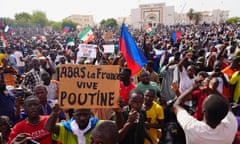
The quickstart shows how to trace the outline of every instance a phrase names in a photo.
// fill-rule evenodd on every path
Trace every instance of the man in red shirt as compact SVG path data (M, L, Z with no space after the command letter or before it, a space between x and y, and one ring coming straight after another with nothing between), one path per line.
M23 142L27 142L29 140L34 140L40 143L41 144L51 144L52 142L51 134L47 131L44 128L46 122L48 118L48 116L40 116L40 114L39 114L41 106L40 101L37 96L30 96L26 98L24 104L24 108L28 114L28 117L22 121L21 121L14 126L9 136L9 139L8 144L16 142L17 143Z
M131 90L135 88L136 87L134 83L131 80L131 70L128 68L122 68L120 74L120 96L122 100L124 106L128 104L128 96Z

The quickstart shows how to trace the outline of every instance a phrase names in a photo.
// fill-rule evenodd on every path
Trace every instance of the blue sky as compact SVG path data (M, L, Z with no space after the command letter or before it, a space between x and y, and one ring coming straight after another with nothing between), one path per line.
M240 5L240 0L0 0L1 5L0 12L0 17L9 17L13 18L15 13L26 12L31 13L35 10L39 10L45 12L47 15L48 19L56 21L60 21L64 18L72 14L93 15L95 22L99 22L103 19L111 18L115 18L123 16L129 16L132 8L137 8L139 4L154 3L164 2L170 6L175 6L175 12L187 12L191 8L197 11L206 10L220 9L225 10L230 10L230 17L235 16L240 16L240 10L238 10Z

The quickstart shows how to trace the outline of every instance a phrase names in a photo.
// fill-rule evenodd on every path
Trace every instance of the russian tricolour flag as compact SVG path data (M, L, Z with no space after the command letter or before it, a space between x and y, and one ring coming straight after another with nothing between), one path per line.
M3 20L0 16L0 28L3 28L4 24Z
M70 26L64 26L63 31L67 33L70 32L71 28Z
M181 33L179 32L172 32L172 38L175 44L176 42L177 44L177 42L181 37Z
M127 63L127 65L132 71L132 75L134 75L141 70L141 68L145 65L147 61L144 55L140 49L138 47L131 35L128 31L124 23L123 23L121 28L120 45L120 50L125 58Z

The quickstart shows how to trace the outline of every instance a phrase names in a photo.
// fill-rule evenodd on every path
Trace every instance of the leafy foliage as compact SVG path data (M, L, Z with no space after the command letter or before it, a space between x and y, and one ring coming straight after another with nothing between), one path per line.
M3 18L3 21L9 25L12 26L16 25L15 24L15 20L10 18Z
M114 18L110 18L106 20L103 19L100 23L100 26L103 28L117 28L118 25L116 20Z
M76 29L77 23L72 22L74 21L64 19L62 22L61 27L64 28L64 26L68 26L67 25L71 27L74 32Z
M58 31L62 30L62 22L49 21L48 24L48 25L52 27L52 29Z
M233 18L229 18L226 22L227 24L231 24L238 23L240 22L240 17L231 17Z
M194 17L194 9L190 8L189 13L188 11L187 15L190 21L192 21Z
M195 14L194 12L194 17L193 17L195 21L195 24L198 25L201 20L202 16L200 12L196 12Z
M188 11L187 15L190 21L191 24L193 19L194 21L194 22L196 25L199 24L200 20L201 22L202 16L200 12L195 12L194 9L190 8L189 13Z
M32 15L28 13L24 12L20 13L15 14L15 20L17 25L22 26L27 26L31 24L32 20Z
M34 11L32 15L32 20L31 18L32 24L33 24L37 26L44 27L47 25L48 21L48 20L45 13L40 11Z
M55 30L62 30L64 26L68 25L71 26L72 30L76 30L76 26L78 25L70 20L64 20L60 22L57 22L49 20L48 19L45 13L41 11L34 11L33 14L30 14L26 12L16 13L15 15L15 19L5 18L4 17L4 22L8 24L9 25L13 26L28 27L41 27L50 26Z

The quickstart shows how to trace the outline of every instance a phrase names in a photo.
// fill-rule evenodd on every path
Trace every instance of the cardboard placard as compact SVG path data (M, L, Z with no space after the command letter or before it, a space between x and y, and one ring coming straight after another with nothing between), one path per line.
M59 106L62 108L114 108L118 107L119 89L119 66L113 65L82 65L68 64L60 65L60 70L59 75L60 79L59 92Z
M10 86L14 86L17 84L15 83L16 79L15 76L13 74L9 74L5 73L7 74L3 74L4 81L6 85Z
M114 38L113 32L109 31L107 33L106 31L103 35L103 39L106 40L113 40Z

